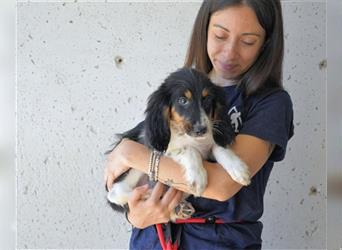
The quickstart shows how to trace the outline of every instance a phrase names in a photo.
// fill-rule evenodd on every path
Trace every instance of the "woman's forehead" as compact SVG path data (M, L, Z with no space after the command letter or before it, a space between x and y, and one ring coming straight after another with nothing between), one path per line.
M215 12L211 15L210 22L211 27L215 27L216 28L221 29L227 32L237 32L245 34L256 34L260 35L263 34L264 30L260 24L256 15L253 9L245 5L239 5L237 6L231 6L221 10Z

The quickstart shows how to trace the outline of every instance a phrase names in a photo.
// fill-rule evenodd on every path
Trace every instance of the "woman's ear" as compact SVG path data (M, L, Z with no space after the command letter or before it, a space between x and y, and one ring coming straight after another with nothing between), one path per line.
M170 109L170 101L171 95L164 83L154 92L153 92L149 98L147 108L145 112L146 116L145 121L145 135L150 147L160 151L166 150L170 139L170 129L169 125Z

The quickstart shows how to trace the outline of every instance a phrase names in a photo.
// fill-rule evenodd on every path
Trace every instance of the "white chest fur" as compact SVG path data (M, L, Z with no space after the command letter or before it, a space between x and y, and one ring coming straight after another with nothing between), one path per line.
M201 155L203 159L207 159L211 156L211 151L215 143L212 134L208 133L205 136L201 137L192 137L186 134L178 135L180 134L172 134L171 132L171 136L169 144L168 143L167 153L176 152L174 151L179 152L183 150L188 147L191 147L196 149Z

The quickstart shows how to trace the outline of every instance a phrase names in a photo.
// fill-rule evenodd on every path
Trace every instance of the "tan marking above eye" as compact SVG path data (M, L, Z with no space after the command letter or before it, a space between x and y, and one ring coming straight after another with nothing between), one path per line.
M190 100L192 98L192 94L188 89L186 92L185 90L184 96Z
M208 89L204 88L206 89L203 89L202 93L202 97L205 97L209 95L209 93Z

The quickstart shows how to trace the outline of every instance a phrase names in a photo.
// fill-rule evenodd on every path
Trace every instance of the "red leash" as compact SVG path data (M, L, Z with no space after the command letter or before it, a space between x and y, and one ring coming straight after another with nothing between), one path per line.
M173 243L172 242L171 235L171 231L169 231L167 235L167 239L165 239L164 230L163 232L162 224L156 224L156 227L159 240L163 250L177 250L178 248L180 234L177 240ZM193 218L181 220L176 220L176 224L196 223L201 224L224 224L224 221L213 216L206 218Z
M206 218L193 218L181 220L176 220L176 224L194 223L203 224L224 224L224 221L222 219L218 219L215 217L210 217Z
M162 227L162 224L156 224L156 227L159 240L163 250L166 250L167 248L164 235Z
M178 240L177 240L173 243L172 244L172 239L170 238L170 234L167 240L165 238L164 233L162 228L162 224L156 224L156 227L159 240L163 250L177 250L178 248Z

